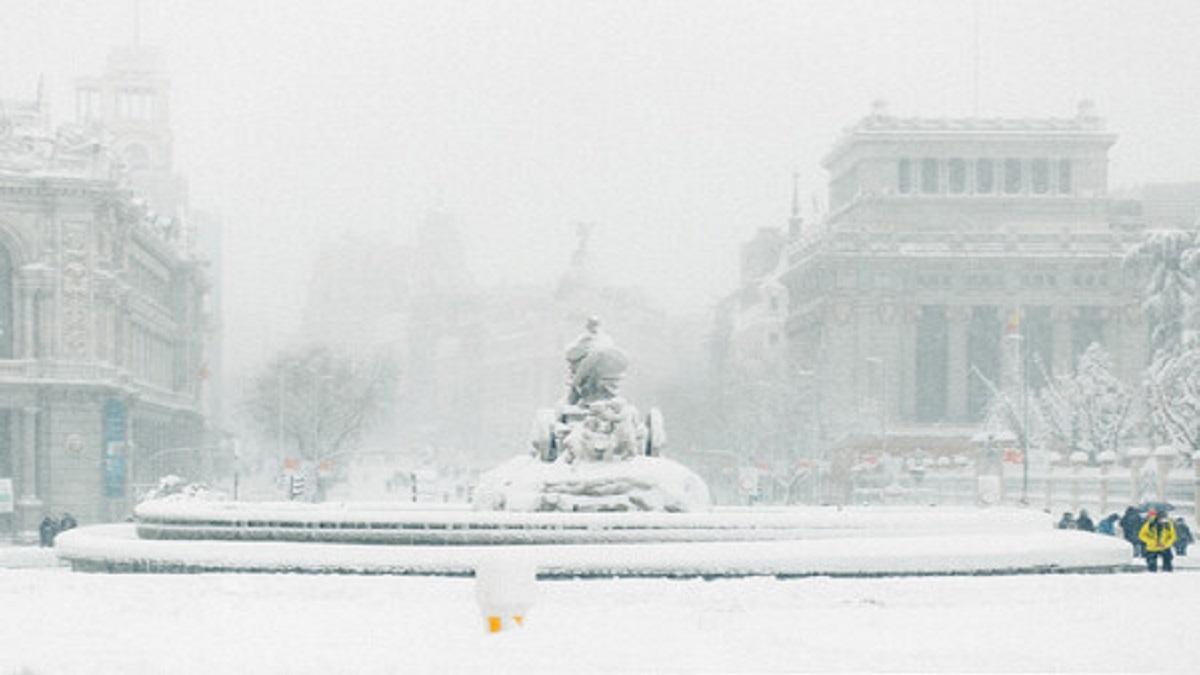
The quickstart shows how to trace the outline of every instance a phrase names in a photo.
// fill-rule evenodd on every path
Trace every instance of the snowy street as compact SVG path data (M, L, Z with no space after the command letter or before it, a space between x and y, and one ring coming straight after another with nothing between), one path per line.
M489 636L484 632L471 579L281 575L86 575L60 569L0 570L0 672L60 673L554 672L607 671L984 671L1195 672L1180 656L1194 637L1200 594L1200 574L1149 575L1145 574L777 580L769 578L716 581L615 580L539 582L539 597L523 629ZM1147 637L1162 648L1143 648Z

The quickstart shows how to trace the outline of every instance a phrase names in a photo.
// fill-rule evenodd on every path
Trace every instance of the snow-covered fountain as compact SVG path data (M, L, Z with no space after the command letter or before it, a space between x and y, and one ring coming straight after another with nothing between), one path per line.
M483 476L475 496L475 509L506 511L622 512L627 511L693 512L710 510L709 490L702 479L682 465L661 456L667 440L663 417L656 407L642 417L636 407L618 395L619 386L630 361L601 328L599 318L590 317L585 331L565 350L569 373L566 399L555 408L538 410L533 426L530 450Z
M135 523L83 527L60 535L58 552L79 571L205 571L473 575L482 569L534 569L539 577L960 574L1076 570L1110 571L1128 564L1126 545L1114 539L1052 530L1050 517L1032 510L804 507L786 508L711 508L706 484L690 470L664 457L666 434L661 414L652 407L643 415L618 392L629 361L593 319L566 352L570 385L560 405L537 413L530 449L483 476L473 508L438 508L408 503L262 503L230 501L203 490L167 490L162 497L137 506ZM953 556L944 551L946 532L956 533ZM496 615L522 613L510 607Z

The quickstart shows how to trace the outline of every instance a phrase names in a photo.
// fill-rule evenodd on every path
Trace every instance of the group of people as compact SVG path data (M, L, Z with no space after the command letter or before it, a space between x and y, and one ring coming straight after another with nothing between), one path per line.
M48 515L43 520L39 526L39 539L41 547L50 547L54 545L55 537L61 532L77 527L78 524L75 518L69 513L64 513L61 518L57 520Z
M1117 537L1117 527L1121 530L1121 536L1132 545L1134 557L1144 557L1149 571L1156 573L1160 559L1164 573L1173 571L1173 559L1175 555L1186 556L1188 547L1194 540L1192 532L1182 517L1177 517L1173 520L1164 512L1152 508L1147 511L1144 519L1137 507L1129 506L1123 514L1111 513L1097 524L1093 523L1085 508L1081 509L1077 517L1067 511L1063 514L1057 525L1058 529L1075 529L1094 532Z

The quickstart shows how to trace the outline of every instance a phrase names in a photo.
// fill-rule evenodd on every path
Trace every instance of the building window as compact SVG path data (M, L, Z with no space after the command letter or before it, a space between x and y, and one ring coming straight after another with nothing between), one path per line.
M938 163L936 159L930 158L924 158L921 163L921 185L923 193L937 193L939 189L940 176Z
M948 168L948 174L949 192L953 194L961 194L965 192L966 186L966 161L960 158L949 159Z
M1020 192L1022 187L1021 160L1010 158L1004 161L1004 191L1009 194L1015 194Z
M1033 159L1031 165L1031 173L1032 191L1036 194L1046 194L1049 190L1049 167L1048 160L1043 158Z
M912 191L912 167L910 159L900 159L898 165L898 191L902 194L910 194Z
M978 375L985 377L993 383L999 384L1000 370L1001 340L1003 329L999 308L994 306L978 306L972 308L967 339L968 372L964 375L967 379L967 410L970 421L983 421L987 416L989 404L992 396L990 388Z
M947 361L948 333L945 306L922 306L918 320L917 330L915 411L918 422L932 422L943 421L946 416L947 392Z
M983 194L991 194L994 190L994 163L989 159L976 160L976 193Z
M1072 164L1070 159L1061 159L1058 164L1058 192L1061 194L1070 194L1072 191Z

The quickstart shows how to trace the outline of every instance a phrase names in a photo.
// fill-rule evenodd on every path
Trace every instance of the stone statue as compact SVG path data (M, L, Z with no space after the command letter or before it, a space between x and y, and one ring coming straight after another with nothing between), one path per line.
M589 317L584 332L567 347L565 354L569 370L567 398L554 408L539 409L533 423L530 452L486 473L481 479L474 498L476 509L524 511L693 511L708 509L711 502L705 482L685 467L661 456L667 440L661 413L654 407L644 416L616 392L629 363L627 357L600 328L599 318Z
M600 330L600 320L593 316L587 320L585 332L567 347L566 354L570 375L567 402L571 405L584 405L597 401L615 398L620 380L628 366L628 358L614 344L612 338Z

